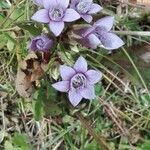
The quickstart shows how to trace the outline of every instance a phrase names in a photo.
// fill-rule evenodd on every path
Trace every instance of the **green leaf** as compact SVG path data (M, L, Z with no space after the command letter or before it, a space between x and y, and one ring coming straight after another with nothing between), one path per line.
M25 134L15 133L15 134L12 140L15 146L22 148L20 149L23 150L30 150L31 147L30 147L28 138L27 137Z
M150 141L145 141L145 142L142 146L142 150L150 150Z
M53 87L48 85L47 88L47 98L44 102L44 107L45 115L48 116L56 116L60 114L61 114L62 111L61 110L57 103L56 101L55 103L55 101L57 97L55 96L57 96L57 92Z
M36 24L33 22L23 22L15 24L22 29L26 30L31 34L34 36L38 35L42 33L42 26L38 24Z
M45 97L45 91L41 88L36 92L38 93L37 98L35 102L34 111L34 117L36 121L38 121L42 119L44 113L43 108L44 107L43 100Z
M10 8L10 5L7 5L9 4L3 1L2 2L1 0L0 5L1 10L2 8L6 9Z
M101 84L96 84L95 88L95 92L97 96L100 96L102 94L103 90L103 88Z
M11 8L10 11L11 12L14 12L12 13L11 13L10 18L13 20L15 20L15 22L18 21L24 21L26 19L24 7L19 7L21 8L18 8L13 11L12 10Z
M100 150L100 148L99 148L97 143L95 142L97 141L92 141L91 143L87 144L86 148L84 149L87 150Z

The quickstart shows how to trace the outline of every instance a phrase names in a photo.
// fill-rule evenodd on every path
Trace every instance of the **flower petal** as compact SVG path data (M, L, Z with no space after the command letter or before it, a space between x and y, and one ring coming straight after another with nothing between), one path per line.
M70 80L73 75L75 75L76 72L75 71L73 68L63 65L61 65L60 68L60 73L63 80Z
M89 34L91 30L89 32L89 29L93 26L89 25L88 26L81 28L77 29L73 31L75 35L76 34L80 36L80 37L84 37L88 35L86 34Z
M85 57L84 59L81 55L75 63L74 68L77 72L80 72L85 73L87 70L87 63L85 59Z
M43 1L41 0L33 0L33 3L39 6L43 6Z
M114 19L114 17L112 16L109 16L105 17L101 19L100 19L96 22L94 24L95 27L103 27L106 31L110 31L113 25Z
M112 33L106 33L101 36L99 36L99 38L101 41L103 47L109 50L117 49L125 44L124 43L117 35L116 35Z
M102 10L102 7L100 5L96 4L93 3L91 7L91 10L87 13L92 14L94 14Z
M68 10L67 8L65 15L63 19L63 21L67 22L71 22L76 20L80 18L80 15L74 10L70 8Z
M101 42L97 36L93 34L91 34L86 38L88 39L88 43L86 44L88 44L90 48L96 49L101 43Z
M43 49L46 51L48 50L52 47L53 43L53 42L54 41L51 40L47 41L47 43L45 45Z
M65 10L67 8L69 4L69 0L58 0L58 5L64 8Z
M93 19L94 18L90 15L81 15L81 16L86 22L90 23Z
M90 25L89 26L85 31L86 32L82 33L82 36L85 37L89 34L94 32L95 30L95 28Z
M52 84L52 87L61 92L68 92L69 90L69 81L62 81Z
M48 23L50 20L48 14L48 10L44 9L40 9L42 10L37 11L32 17L31 19L37 21L37 22Z
M57 6L57 0L43 0L43 4L45 9L48 9L52 6Z
M86 99L90 99L90 100L95 98L95 91L94 86L88 86L88 87L80 91L82 97Z
M82 0L84 2L92 3L94 1L92 0ZM80 0L80 1L81 1L81 0Z
M102 73L100 71L92 70L88 70L85 74L87 78L91 85L92 84L96 84L99 80L100 82L100 80L102 77Z
M69 93L68 97L69 95L69 100L74 107L78 105L82 99L82 95L81 97L80 93L75 92L77 91L71 90L70 89Z
M51 31L56 35L54 36L59 36L63 30L64 28L64 22L56 22L52 21L49 23L49 27Z

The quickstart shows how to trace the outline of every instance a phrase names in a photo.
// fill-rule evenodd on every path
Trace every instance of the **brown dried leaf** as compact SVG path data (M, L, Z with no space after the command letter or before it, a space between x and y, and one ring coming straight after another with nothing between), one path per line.
M41 60L41 55L38 55L32 52L30 53L29 53L25 59L21 62L20 63L20 68L17 73L16 84L16 89L21 96L25 98L30 98L32 94L33 90L33 86L34 82L38 80L40 78L41 78L44 73L44 71L41 66L42 64L40 60Z
M31 76L27 76L23 71L19 69L17 73L16 84L15 82L16 86L16 90L18 91L19 95L25 98L30 98L32 94L33 88L31 81L30 82Z
M31 82L33 82L39 79L44 73L43 68L42 70L41 63L40 65L38 61L34 61L36 62L33 62L33 69L34 67L31 77Z
M150 12L150 0L130 0L128 1L134 4L140 5L145 7L145 12Z

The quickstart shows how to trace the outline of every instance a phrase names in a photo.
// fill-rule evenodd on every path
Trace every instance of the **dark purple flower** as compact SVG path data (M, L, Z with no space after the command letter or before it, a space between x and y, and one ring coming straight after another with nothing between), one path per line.
M29 49L33 51L42 51L46 52L52 47L53 43L53 41L47 36L43 34L40 35L35 37L31 40L31 41L29 45Z
M96 13L100 11L102 8L101 6L95 3L93 3L93 0L71 0L71 8L75 9L86 22L90 23L92 20L93 19L91 15Z
M63 65L60 68L60 73L63 81L58 82L52 85L56 90L63 92L67 92L68 94L69 100L73 106L77 106L82 99L82 98L89 99L93 99L95 98L95 94L94 85L95 84L102 78L102 73L98 71L94 70L88 70L86 61L81 55L75 63L74 67L73 68Z
M111 28L113 27L114 17L109 16L98 20L99 21L95 22L93 26L89 25L90 26L85 29L83 28L76 32L80 37L81 35L80 43L87 47L94 49L96 49L98 47L102 47L108 50L118 49L120 47L124 45L124 43L118 36L111 32Z
M64 28L64 22L71 22L76 20L80 18L80 16L74 9L68 8L69 2L69 0L43 0L43 3L44 9L42 9L36 12L32 17L32 19L38 22L47 23L49 24L49 27L51 31L56 35L54 36L59 36L63 30ZM40 4L40 1L39 2Z

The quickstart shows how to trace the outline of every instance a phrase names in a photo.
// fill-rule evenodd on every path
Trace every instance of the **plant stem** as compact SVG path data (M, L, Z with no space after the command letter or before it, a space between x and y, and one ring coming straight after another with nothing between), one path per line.
M141 36L150 36L150 31L111 31L114 33L121 35L128 35Z

